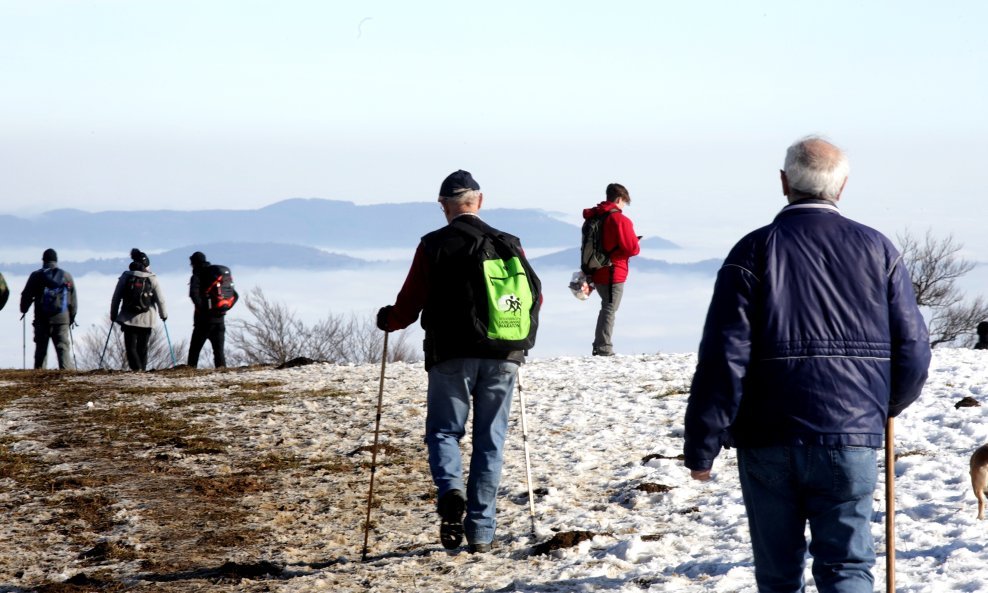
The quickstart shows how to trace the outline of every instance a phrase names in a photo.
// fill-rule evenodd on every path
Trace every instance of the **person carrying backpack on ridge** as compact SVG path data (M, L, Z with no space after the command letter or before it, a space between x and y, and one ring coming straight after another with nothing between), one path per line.
M157 277L148 268L150 263L147 255L134 247L131 251L132 262L129 267L119 278L111 300L110 316L111 322L120 324L123 332L127 360L130 370L147 370L149 344L154 321L153 308L163 322L167 320L167 312L164 299Z
M49 248L43 252L43 267L31 273L21 294L20 309L23 316L34 305L34 327L35 347L34 369L45 368L49 338L54 345L60 369L74 369L71 340L70 327L75 321L77 310L77 297L75 284L72 275L58 267L56 250Z
M628 259L640 253L639 236L636 236L632 222L621 210L631 204L630 194L622 184L612 183L606 187L605 199L594 207L582 210L585 224L600 221L600 249L605 260L609 260L609 264L590 270L583 270L596 288L601 300L601 308L598 316L592 350L593 356L610 356L614 354L612 340L615 317L623 295L624 284L628 275Z
M197 368L199 356L202 348L208 339L212 347L215 368L225 368L225 315L238 299L228 267L211 264L202 252L196 251L190 257L192 272L189 295L195 307L193 331L190 342L188 358L188 365L193 368Z
M447 549L457 549L466 535L470 553L490 552L495 530L496 496L499 484L512 395L518 371L528 349L533 346L541 297L541 284L525 258L518 238L488 226L477 215L484 199L479 186L468 171L458 170L442 181L438 200L448 224L420 239L410 270L394 304L379 309L376 326L386 332L406 328L422 314L425 362L428 379L425 436L431 473L437 491L441 544ZM473 407L472 447L468 483L464 483L459 444Z

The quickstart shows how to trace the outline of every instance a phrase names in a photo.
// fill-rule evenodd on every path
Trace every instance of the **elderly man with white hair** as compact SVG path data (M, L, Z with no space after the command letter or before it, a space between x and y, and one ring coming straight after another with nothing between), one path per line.
M896 416L917 399L926 379L930 356L928 334L905 266L893 244L879 232L842 216L837 206L848 177L848 160L840 149L819 137L807 137L789 147L780 180L788 203L770 224L745 236L731 251L718 274L703 333L685 419L685 464L694 479L709 480L714 460L722 447L736 447L740 482L749 523L758 592L767 593L804 591L803 574L807 549L813 557L812 573L820 593L872 593L875 555L871 532L872 500L877 481L876 449L882 448L887 418ZM808 546L804 533L808 522L812 536Z

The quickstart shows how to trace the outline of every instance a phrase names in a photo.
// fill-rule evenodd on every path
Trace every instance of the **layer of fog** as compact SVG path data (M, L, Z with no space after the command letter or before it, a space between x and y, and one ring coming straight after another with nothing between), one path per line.
M633 272L617 317L614 342L616 351L621 354L692 351L696 347L714 278L701 276L673 276ZM407 272L407 263L403 262L370 271L307 272L278 269L233 269L238 292L245 297L253 287L260 287L268 299L286 304L304 321L312 323L331 314L357 314L372 317L380 306L393 303ZM552 269L540 271L544 289L544 303L536 347L530 355L541 358L590 353L599 300L595 293L588 302L576 300L567 287L572 271ZM32 365L33 347L31 322L33 311L28 313L25 328L19 318L18 301L27 276L7 275L11 291L10 301L0 314L0 367L20 369L26 351L27 366ZM87 274L76 278L79 301L78 326L72 331L75 339L97 326L104 327L117 275ZM172 340L178 341L191 335L193 307L188 299L188 274L167 273L159 276L169 313L168 328ZM228 320L250 316L242 302L230 313ZM413 341L416 345L421 339L421 331L415 323ZM50 349L48 365L55 366L54 351ZM114 331L115 339L120 339L120 332Z
M304 321L312 324L330 314L354 314L372 317L380 306L393 303L407 272L409 251L383 250L379 252L354 252L349 255L379 260L394 259L388 267L365 270L309 272L298 270L241 268L233 270L238 290L245 297L253 287L260 287L269 300L286 304ZM614 345L619 354L695 351L715 278L701 275L672 275L637 272L633 266L616 322ZM539 271L544 287L544 304L536 347L531 354L535 358L589 355L600 300L595 293L588 302L575 299L567 287L573 270L547 269ZM0 315L0 367L20 368L25 357L30 367L33 353L31 312L24 327L17 312L19 295L27 276L6 275L11 291L10 301ZM87 274L77 278L80 307L74 337L104 324L117 275ZM192 330L192 306L188 296L188 274L166 273L159 276L169 308L168 329L173 340L187 339ZM988 266L980 265L958 282L969 298L988 294ZM643 253L643 256L678 261L693 261L707 257L723 257L689 250L664 250ZM229 315L230 320L249 316L242 303ZM421 340L421 330L416 323L411 330L413 344ZM117 254L92 253L92 257L121 257ZM49 366L54 366L54 351L49 351ZM15 261L9 252L4 254L7 261Z

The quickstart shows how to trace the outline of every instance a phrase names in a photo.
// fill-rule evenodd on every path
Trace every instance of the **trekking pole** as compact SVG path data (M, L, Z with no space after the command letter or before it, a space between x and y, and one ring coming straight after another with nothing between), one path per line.
M103 369L103 362L104 358L112 332L114 328L114 323L112 320L110 326L108 333L105 343L104 348L101 354L99 364L99 369Z
M379 389L372 454L372 460L365 526L364 537L364 541L361 560L366 562L368 550L368 543L372 501L373 497L374 481L376 469L376 461L378 446L378 440L382 409L384 382L388 348L388 334L386 331L384 335Z
M26 369L26 313L21 315L22 325L22 360L23 368Z
M528 490L528 495L531 523L532 536L536 536L536 519L534 503L534 495L532 486L531 467L528 440L527 420L525 406L525 400L520 367L517 374L518 393L519 394L524 453L526 472L526 482Z
M173 369L177 364L175 354L170 337L166 321L162 319L162 323L164 327L166 336L173 365Z
M76 354L74 346L74 337L72 329L72 325L70 322L69 326L70 342L70 348L72 353L72 357L73 367L78 371L78 366Z
M886 504L886 539L887 553L886 557L887 593L895 593L895 523L894 519L895 505L895 478L894 465L895 461L894 446L894 418L888 417L886 427L886 446L885 450L886 482L885 488Z

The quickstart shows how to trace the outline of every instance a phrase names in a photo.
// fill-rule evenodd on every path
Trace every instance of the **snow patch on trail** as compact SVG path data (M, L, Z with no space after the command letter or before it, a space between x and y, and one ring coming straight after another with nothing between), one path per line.
M0 507L8 518L0 526L0 590L17 591L83 574L166 590L311 591L518 591L541 592L624 591L751 591L754 587L746 523L733 450L721 453L711 482L692 482L680 459L687 392L696 360L694 354L569 358L532 360L522 368L536 509L536 532L532 534L518 403L515 399L500 492L495 547L491 554L448 553L439 545L435 501L423 445L426 375L418 364L387 365L368 562L360 562L380 366L315 364L281 370L257 368L221 372L81 374L63 378L67 408L44 407L45 393L23 388L29 373L5 375L2 387L26 392L0 408L0 443L9 454L33 460L52 478L90 477L46 495L11 477L0 478ZM937 590L980 591L986 557L985 522L978 522L966 466L971 451L988 441L988 406L954 408L962 397L982 398L988 381L988 352L937 349L922 399L896 420L896 460L898 591L912 593ZM108 421L139 423L136 409L156 418L171 418L187 436L158 442L140 436L137 425L116 426ZM58 502L106 495L109 527L98 531ZM872 526L879 552L875 589L884 587L884 500L880 483ZM535 547L570 531L590 533L576 545L534 555ZM124 558L87 559L79 556L103 541L128 552ZM222 577L225 561L248 577ZM283 570L269 575L264 561ZM203 514L197 504L218 504ZM102 434L108 442L80 438Z

